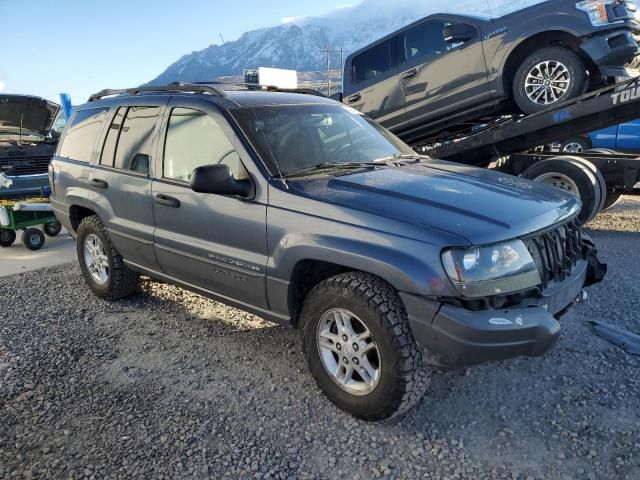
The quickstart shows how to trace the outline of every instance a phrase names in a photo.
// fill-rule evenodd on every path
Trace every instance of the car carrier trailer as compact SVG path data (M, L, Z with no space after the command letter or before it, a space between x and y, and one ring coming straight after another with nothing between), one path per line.
M546 152L542 147L560 139L577 136L635 119L640 116L640 77L623 82L607 86L547 110L529 116L500 117L480 125L476 124L455 134L426 137L396 134L420 152L433 157L481 167L496 169L503 172L547 183L570 191L580 197L583 203L580 220L585 223L593 218L601 209L610 207L624 194L639 194L635 187L640 181L640 157L605 149L593 149L577 154L561 154Z

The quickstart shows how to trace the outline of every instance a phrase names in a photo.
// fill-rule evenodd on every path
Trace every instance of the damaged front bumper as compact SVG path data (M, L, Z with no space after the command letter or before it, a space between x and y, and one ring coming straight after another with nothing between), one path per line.
M597 261L597 253L594 249L587 254L587 258L578 263L569 277L562 282L548 287L539 297L527 299L513 308L474 311L438 302L415 295L401 294L414 336L418 344L428 352L431 362L447 369L455 369L491 361L508 359L521 356L541 356L553 347L559 336L561 328L557 318L575 302L584 299L584 287L602 281L606 272L606 266Z

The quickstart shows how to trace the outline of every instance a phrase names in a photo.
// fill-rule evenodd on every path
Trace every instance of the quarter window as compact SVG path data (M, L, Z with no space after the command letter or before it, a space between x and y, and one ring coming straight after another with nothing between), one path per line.
M151 156L151 150L153 142L153 135L160 111L160 107L129 107L125 118L121 128L115 154L114 167L120 169L148 175Z
M166 138L164 157L164 177L183 182L189 182L192 173L197 167L222 163L228 165L236 179L246 178L247 174L236 151L216 121L209 115L198 110L183 108L174 108L171 113Z
M113 167L116 148L118 138L126 110L126 107L120 107L117 111L107 133L105 143L102 151L100 163L107 166Z
M391 50L392 41L386 41L371 48L354 58L352 62L352 79L353 83L361 83L375 79L382 76L387 73L393 68Z
M74 160L84 162L90 162L94 148L103 125L107 116L108 107L91 109L77 111L66 131L59 153L60 156Z

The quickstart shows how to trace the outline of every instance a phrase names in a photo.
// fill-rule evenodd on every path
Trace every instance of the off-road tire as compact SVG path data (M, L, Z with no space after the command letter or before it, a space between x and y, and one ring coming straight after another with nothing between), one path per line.
M5 248L9 247L14 244L17 236L15 230L4 229L0 229L0 247Z
M377 277L362 272L349 272L332 277L316 286L305 300L300 317L304 351L312 374L327 397L341 409L359 418L370 421L382 421L405 413L421 400L430 382L431 370L424 362L422 352L417 345L410 328L405 307L397 293L389 284ZM324 313L334 308L345 308L357 315L371 332L380 352L381 374L379 383L372 392L364 396L354 396L337 385L326 370L320 357L317 340L317 326Z
M83 219L77 231L77 254L80 267L87 283L95 295L106 300L112 301L132 296L140 291L140 278L139 274L129 269L124 263L123 259L110 241L106 228L97 215L93 215ZM84 258L84 241L88 234L96 235L103 244L108 258L109 268L108 281L103 285L98 284L92 277L87 268Z
M62 229L62 224L58 221L52 221L54 222L45 223L43 226L43 230L46 235L50 237L53 237L58 236Z
M602 197L607 193L602 191L598 178L588 166L583 163L566 158L554 158L538 162L529 167L523 174L523 177L531 180L535 180L541 176L548 173L556 173L571 178L577 187L583 206L578 218L579 224L585 224L595 217L599 211L601 205Z
M514 77L512 90L513 98L520 110L526 114L533 114L552 107L558 104L577 97L583 94L588 78L584 63L578 55L574 52L565 48L559 47L547 47L534 52L525 59L517 70ZM537 65L546 61L557 61L565 65L569 73L571 80L569 88L565 94L555 102L547 105L542 105L535 103L528 98L525 89L525 84L528 73Z
M43 232L36 228L28 228L23 231L22 238L22 242L23 246L29 250L34 251L40 250L43 246L45 242L45 236Z

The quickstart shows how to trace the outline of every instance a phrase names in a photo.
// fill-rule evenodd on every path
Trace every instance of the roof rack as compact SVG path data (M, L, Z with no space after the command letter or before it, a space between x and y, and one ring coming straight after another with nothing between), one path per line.
M125 89L106 89L91 95L88 101L93 102L109 96L122 95L137 95L142 93L177 92L200 93L207 93L222 97L227 96L225 91L222 86L242 87L248 90L258 90L271 92L294 93L325 97L322 93L314 90L305 88L285 89L274 86L249 83L237 83L213 81L205 82L174 82L168 85L158 86L150 86Z
M202 83L177 83L161 86L151 86L126 89L106 89L91 95L88 101L93 102L109 96L120 95L137 95L142 93L161 92L179 92L202 93L207 93L222 97L226 96L224 90L208 84Z

